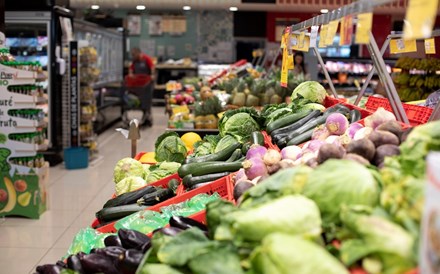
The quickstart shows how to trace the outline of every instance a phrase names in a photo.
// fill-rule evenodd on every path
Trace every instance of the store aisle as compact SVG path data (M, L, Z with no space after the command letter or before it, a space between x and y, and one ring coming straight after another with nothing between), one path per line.
M0 218L0 268L0 273L33 273L37 265L56 262L59 258L65 254L74 237L79 230L91 224L95 214L114 192L114 185L112 181L113 169L117 161L130 155L130 142L124 139L121 134L115 131L116 126L99 136L99 149L102 160L92 163L87 169L75 170L66 170L62 164L50 169L48 190L49 200L49 210L44 213L39 220L31 220L23 218ZM164 132L167 122L163 107L153 107L154 127L141 130L141 139L138 144L138 151L154 151L154 142L159 135Z

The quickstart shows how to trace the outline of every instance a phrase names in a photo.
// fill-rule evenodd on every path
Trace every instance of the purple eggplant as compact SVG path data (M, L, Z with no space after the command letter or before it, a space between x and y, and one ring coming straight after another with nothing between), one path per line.
M57 274L61 273L61 272L63 268L60 266L52 264L47 264L43 265L37 266L36 270L38 274Z
M119 229L118 233L122 246L127 249L131 249L132 248L140 250L145 244L151 241L151 239L146 235L142 233L135 230L121 229Z
M73 270L81 274L85 273L82 266L81 261L77 255L72 255L67 258L67 266L68 268Z
M117 265L118 270L123 274L135 274L136 270L139 266L144 256L144 255L141 251L134 249L129 249L124 252L124 253L120 255Z
M81 259L81 263L83 268L86 273L99 273L114 274L118 274L119 272L110 258L106 256L99 254L93 254L86 255Z
M109 247L110 246L115 246L122 247L121 241L117 235L110 235L104 239L104 242L105 246Z
M111 247L100 248L96 249L95 253L98 254L105 256L109 258L114 262L116 262L119 258L120 255L124 253L126 249L120 247L113 246Z
M205 232L207 232L207 226L190 218L185 217L181 216L175 216L171 217L169 222L170 224L170 226L179 228L184 230L193 227L197 227L201 230Z
M153 234L157 233L161 233L168 236L175 236L179 233L183 231L182 229L175 227L162 227L164 228L160 228L153 231Z

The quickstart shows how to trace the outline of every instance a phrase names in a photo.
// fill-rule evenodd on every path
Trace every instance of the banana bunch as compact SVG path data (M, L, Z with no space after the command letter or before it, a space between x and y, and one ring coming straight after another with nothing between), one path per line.
M420 64L420 60L415 58L405 57L400 57L396 62L395 67L403 69L408 69L408 70L416 68L418 68Z
M401 99L401 100L405 102L412 101L420 100L426 97L426 94L423 89L419 88L414 88L407 87L403 88L400 88L398 91L399 96Z
M424 86L429 89L436 89L440 87L440 76L434 75L430 75L425 77Z
M439 59L429 58L421 59L406 57L400 57L396 62L395 67L398 68L405 69L409 70L414 69L426 71L435 71L440 70L440 61Z

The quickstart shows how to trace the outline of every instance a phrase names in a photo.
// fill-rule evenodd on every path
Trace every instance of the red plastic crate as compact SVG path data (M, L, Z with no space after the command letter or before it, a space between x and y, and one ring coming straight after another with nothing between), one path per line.
M174 197L156 205L146 208L149 210L160 212L160 208L174 204L180 203L186 201L199 194L205 193L211 195L216 192L220 195L222 199L233 201L233 187L228 175L207 185L198 188L193 190ZM102 233L112 233L116 232L114 225L116 221L95 229ZM95 228L98 220L95 220L92 225L95 224ZM200 215L196 218L202 218ZM192 216L200 214L198 213Z
M262 131L262 133L264 137L264 143L265 147L269 149L273 149L279 151L281 150L276 145L272 143L272 139L270 135L265 131Z
M403 103L403 107L408 117L408 119L411 125L414 126L426 123L429 119L432 113L433 109L427 107L414 105ZM365 107L369 110L375 112L379 107L383 107L384 109L392 112L392 109L389 100L385 98L381 98L372 96L370 96L367 101Z

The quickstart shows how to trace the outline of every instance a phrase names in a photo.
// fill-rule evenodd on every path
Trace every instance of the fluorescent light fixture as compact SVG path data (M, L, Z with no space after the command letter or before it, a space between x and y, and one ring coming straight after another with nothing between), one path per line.
M93 10L97 10L101 7L98 5L91 5L91 9Z
M145 5L137 5L136 8L138 10L145 10L146 9Z
M329 12L329 10L327 9L321 9L320 12L324 14Z
M236 7L230 7L229 10L232 11L238 11L238 8Z
M183 6L183 10L187 11L191 10L191 6Z

